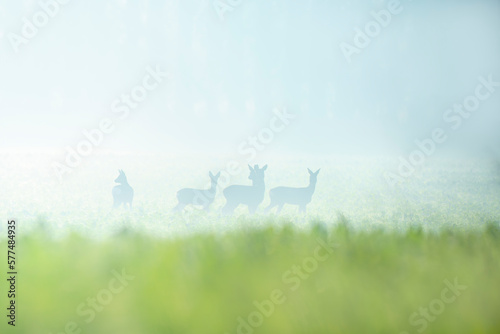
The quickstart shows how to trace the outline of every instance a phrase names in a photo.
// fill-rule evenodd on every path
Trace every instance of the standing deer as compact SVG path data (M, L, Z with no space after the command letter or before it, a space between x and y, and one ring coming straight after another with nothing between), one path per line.
M211 204L214 200L216 193L217 182L220 176L220 172L214 176L210 171L209 176L211 180L211 187L208 189L201 189L185 188L178 191L177 194L178 203L174 210L174 211L181 210L188 204L204 206L203 207L204 210L208 211Z
M250 214L254 214L258 206L263 201L265 190L264 173L267 168L267 165L261 168L256 164L253 169L249 164L250 174L248 179L252 180L252 186L234 185L228 187L224 189L223 193L226 199L226 204L222 209L224 213L232 213L236 207L237 207L241 204L247 205Z
M112 193L114 201L114 208L119 207L123 204L126 207L128 203L129 208L131 208L134 194L134 190L128 183L127 178L123 170L119 170L119 176L115 179L115 183L120 184L112 188Z
M309 186L304 188L281 187L277 187L270 190L269 193L271 200L270 205L266 209L266 213L274 207L278 205L277 213L279 213L285 203L294 205L298 205L301 212L306 212L306 205L311 202L312 196L314 192L317 181L317 176L320 170L319 168L316 172L312 172L309 168L308 171L310 176L309 181Z

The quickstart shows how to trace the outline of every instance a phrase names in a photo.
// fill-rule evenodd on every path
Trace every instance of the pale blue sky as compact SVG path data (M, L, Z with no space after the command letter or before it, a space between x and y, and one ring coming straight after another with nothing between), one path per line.
M372 20L370 12L387 8L387 1L329 1L325 0L273 1L245 0L221 21L214 9L212 0L156 1L119 1L73 0L61 7L57 15L15 54L9 40L9 33L20 33L24 17L32 17L40 8L37 1L0 1L0 146L41 146L62 147L78 143L82 129L96 127L102 118L113 115L110 111L111 102L142 81L147 66L160 66L171 74L167 81L151 93L131 117L116 123L116 131L105 140L102 148L142 150L234 151L240 142L269 124L273 108L286 106L298 118L271 143L276 152L363 153L372 152L399 153L411 150L414 139L428 136L434 127L443 126L442 115L446 109L475 91L479 77L491 74L500 81L500 3L496 1L429 1L401 1L404 10L348 64L339 47L340 42L353 42L354 30ZM473 151L490 143L500 146L500 89L476 111L451 138L447 145Z

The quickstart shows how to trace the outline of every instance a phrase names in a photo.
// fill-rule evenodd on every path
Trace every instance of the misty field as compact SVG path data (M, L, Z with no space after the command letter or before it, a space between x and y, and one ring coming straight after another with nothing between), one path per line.
M176 203L176 191L185 187L205 188L209 185L208 172L224 170L226 160L129 154L92 156L59 183L49 164L59 155L3 153L0 165L1 177L0 213L4 220L15 217L18 221L19 297L17 333L222 333L481 333L497 333L500 327L498 289L500 274L500 180L496 163L485 160L430 160L402 185L393 188L382 179L383 172L397 169L397 159L354 158L264 159L258 163L267 163L266 189L281 185L307 186L307 168L320 169L316 191L305 215L299 214L296 207L286 207L280 215L263 213L270 199L266 196L256 215L250 216L242 206L231 216L220 215L224 200L219 191L209 213L194 207L179 213L171 212ZM135 192L133 208L113 210L111 190L119 169L124 169ZM229 184L249 184L247 166L242 162L242 173L232 177ZM1 224L0 249L6 249L6 224ZM6 282L2 280L0 291L6 291Z
M242 228L255 228L280 225L282 220L289 221L298 229L308 229L311 221L323 221L328 225L333 223L339 214L344 215L355 229L366 231L382 227L389 230L404 231L412 226L422 227L424 231L437 231L444 227L465 230L480 228L488 222L500 222L500 167L492 160L478 160L430 159L400 186L390 186L383 178L384 173L397 171L398 159L361 157L289 158L278 159L263 155L260 160L250 163L270 166L265 173L266 195L251 224L234 223L240 218L245 220L248 210L241 205L231 217L221 215L221 209L225 203L221 190L231 184L251 185L246 161L238 161L237 157L190 157L147 154L95 154L85 159L79 167L59 179L50 165L55 161L63 161L65 154L29 153L23 154L3 152L0 156L0 188L0 215L6 218L17 218L21 227L20 233L27 233L40 222L56 239L72 232L99 239L112 235L124 228L158 237L173 237L196 233L221 233ZM278 217L263 212L269 202L268 189L278 186L306 187L309 179L307 168L321 169L312 202L307 206L307 215L299 215L297 207L286 205ZM187 207L183 213L175 213L171 210L177 205L176 193L181 187L210 188L209 172L223 171L215 200L208 213L197 207ZM132 210L114 210L111 192L119 168L124 170L135 193ZM241 171L228 179L223 176L229 161L236 161ZM6 229L2 224L0 231Z

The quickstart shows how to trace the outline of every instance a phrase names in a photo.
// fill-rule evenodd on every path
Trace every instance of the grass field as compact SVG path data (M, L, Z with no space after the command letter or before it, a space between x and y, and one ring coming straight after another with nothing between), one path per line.
M16 333L61 333L67 325L71 330L66 333L316 333L401 333L497 333L500 326L499 318L498 279L500 275L500 230L497 224L487 225L483 231L463 232L447 229L438 234L427 234L416 228L400 233L381 230L369 232L352 231L347 220L341 220L333 229L321 224L313 226L309 232L298 232L290 224L280 228L246 229L221 236L205 235L169 240L124 232L104 242L93 241L74 235L55 242L42 230L19 240L20 258L18 327ZM118 292L109 292L110 281L115 277L111 270L134 277L122 285L114 282L114 288L123 288ZM442 291L451 285L459 284L458 291ZM97 306L93 306L88 298L95 298ZM426 309L431 320L426 320Z
M52 174L48 155L3 156L0 169L4 176L1 180L0 213L4 220L15 217L19 223L18 250L18 323L15 333L132 333L422 333L498 333L500 327L498 289L500 274L500 181L494 164L487 161L430 161L402 186L391 189L382 178L381 173L398 165L391 159L350 158L267 160L266 184L268 188L280 185L303 186L307 184L307 168L322 168L314 197L306 215L299 215L296 208L287 207L280 216L260 212L249 217L243 207L229 218L218 213L225 200L219 195L208 213L195 208L182 214L172 212L176 190L185 187L205 187L208 182L208 170L215 172L223 168L224 161L177 159L147 155L104 155L91 158L60 184ZM136 194L133 210L112 210L111 186L119 168L124 169ZM6 253L6 224L1 224L0 250ZM2 279L0 286L2 305L7 305L7 281ZM232 178L231 183L248 184L247 171ZM10 331L3 316L0 332ZM267 195L260 209L270 203Z

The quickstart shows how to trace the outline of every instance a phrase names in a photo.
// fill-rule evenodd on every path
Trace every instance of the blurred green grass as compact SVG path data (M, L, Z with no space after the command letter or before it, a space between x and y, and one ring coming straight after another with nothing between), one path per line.
M155 334L160 333L238 333L238 317L246 319L257 310L253 303L267 300L276 288L282 291L286 300L268 317L264 316L262 325L240 333L417 333L421 327L409 323L410 315L441 296L445 280L452 282L456 279L467 288L454 302L446 305L444 311L429 323L424 333L498 333L500 329L498 286L500 275L500 229L498 223L490 223L477 230L442 229L438 232L425 232L420 228L409 228L406 232L380 229L368 231L353 230L345 218L333 223L316 221L310 229L299 231L290 224L229 232L222 234L204 234L166 240L125 230L105 240L97 241L74 234L55 240L47 230L39 229L18 239L18 322L14 332L8 325L4 314L0 333L63 333L67 322L75 321L81 333ZM101 310L90 323L77 312L77 307L107 288L113 277L112 270L121 271L136 277ZM336 244L334 251L322 262L304 278L299 279L300 285L296 290L282 277L288 272L287 278L300 276L289 272L294 265L303 266L306 259L313 257L321 242ZM1 280L2 305L7 305L6 280ZM0 249L7 250L6 241L1 240Z

